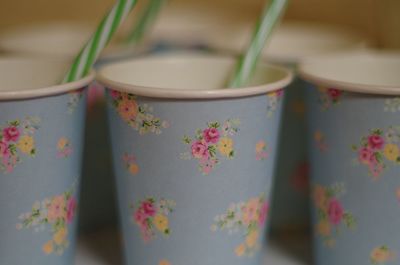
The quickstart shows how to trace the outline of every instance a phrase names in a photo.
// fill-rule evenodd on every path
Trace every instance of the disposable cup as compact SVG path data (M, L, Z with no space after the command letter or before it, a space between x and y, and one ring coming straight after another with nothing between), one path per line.
M104 89L94 82L88 87L88 113L86 121L83 172L81 204L83 210L78 224L82 232L89 232L107 225L116 225L116 207L114 185L111 162L111 155L106 117ZM0 48L9 54L16 54L38 58L59 58L71 60L77 55L85 43L89 39L95 28L88 24L66 21L61 21L51 24L34 24L27 27L13 28L0 35ZM123 59L137 56L145 52L145 47L134 47L114 42L102 52L100 60L96 63L95 68L99 67L103 64Z
M311 164L312 209L313 215L312 221L314 234L314 252L315 264L327 265L340 264L346 265L355 264L389 264L394 263L399 254L400 233L396 229L400 221L398 213L400 198L399 162L400 108L400 54L387 54L370 51L363 53L349 53L313 58L306 61L300 66L300 76L308 81L309 133L309 145Z
M117 183L118 198L126 264L187 264L192 263L221 264L259 264L265 224L269 216L269 201L280 120L282 89L290 83L292 76L289 70L265 64L259 66L251 83L246 87L235 89L222 89L227 77L234 67L235 60L230 57L203 55L177 55L172 54L134 60L108 65L100 70L98 81L108 89L107 97L114 165Z
M94 72L79 81L58 85L69 64L63 61L6 57L0 59L0 213L0 233L3 237L0 241L0 264L28 264L61 265L72 264L76 239L77 215L78 211L84 122L86 109L85 88L94 78Z

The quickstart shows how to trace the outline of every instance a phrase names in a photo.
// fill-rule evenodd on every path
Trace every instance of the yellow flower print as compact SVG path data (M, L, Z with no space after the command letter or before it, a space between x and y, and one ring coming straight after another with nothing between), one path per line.
M67 228L63 227L54 234L53 239L55 243L55 244L60 245L65 241L68 231Z
M245 240L246 244L249 248L251 248L255 247L259 236L259 234L257 230L254 230L248 234Z
M314 201L318 208L319 208L324 211L326 210L327 206L327 200L326 193L326 189L320 185L316 185L314 189L313 196Z
M329 236L331 233L331 227L330 223L326 220L324 220L319 223L318 222L317 229L319 234L323 236Z
M32 137L28 135L25 135L21 137L17 145L21 152L25 154L32 154L32 152L34 148L34 141L33 137Z
M138 111L138 106L135 100L129 100L128 98L124 98L120 103L118 107L118 111L122 118L126 121L130 121L131 119L135 119L136 116Z
M54 248L53 246L53 242L51 240L49 241L43 245L42 249L45 254L48 255L52 253Z
M261 194L260 196L251 198L246 202L231 203L225 213L221 215L217 215L215 218L215 222L211 227L211 231L222 230L227 230L231 234L240 232L243 236L243 242L234 249L234 253L238 256L246 256L250 257L260 250L260 246L259 242L261 229L262 229L268 216L269 206L268 202L265 199L265 195Z
M138 174L139 170L139 169L138 165L133 163L134 164L130 164L129 167L129 172L133 175L134 175Z
M232 157L233 155L232 150L233 152L233 141L231 138L227 137L224 137L220 139L218 146L218 148L221 154L226 156L227 157Z
M51 202L47 207L47 218L50 223L53 223L57 221L57 219L64 219L66 214L65 207L65 200L64 195L58 195L53 198Z
M356 227L357 221L351 212L345 210L342 203L338 199L341 195L345 193L345 187L343 183L336 183L330 186L323 186L316 184L313 188L313 202L317 214L316 217L317 221L315 227L315 234L319 236L323 241L324 245L327 247L333 247L335 244L335 237L340 234L343 228L352 229Z
M64 149L67 145L68 144L68 140L64 137L61 137L58 142L57 144L57 148L60 150Z
M159 265L171 265L171 263L169 261L165 260L161 260L159 263Z
M161 214L157 214L154 218L154 224L157 229L162 232L168 234L169 232L169 221L168 219L165 215Z
M395 255L388 247L384 246L379 246L381 247L377 247L372 250L370 256L371 262L374 264L383 264L387 262L391 261L395 259Z
M399 156L399 149L397 145L393 144L387 144L384 149L384 154L387 159L391 161L397 161L397 159Z
M235 254L239 257L243 256L245 254L246 250L246 246L244 244L240 244L240 245L236 247L235 252Z
M19 215L18 219L21 221L15 225L18 230L34 228L38 230L39 227L45 229L45 226L48 226L48 231L50 234L49 240L45 244L41 246L41 249L46 255L55 254L59 256L63 255L64 251L69 247L68 236L69 231L68 227L73 223L77 208L77 201L74 196L75 190L75 182L70 190L68 190L59 195L50 198L46 198L40 201L35 201L32 206L30 211Z
M266 147L266 143L263 141L259 141L256 145L256 152L259 153L263 152L265 147Z

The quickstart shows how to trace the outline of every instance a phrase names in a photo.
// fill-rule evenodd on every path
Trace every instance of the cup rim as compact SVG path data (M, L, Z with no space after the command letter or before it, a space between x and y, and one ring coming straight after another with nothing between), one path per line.
M369 46L371 41L365 36L359 32L351 30L329 23L312 22L301 20L289 20L282 23L277 29L271 41L268 45L269 47L262 52L262 57L274 63L285 64L297 64L306 58L316 56L343 51L364 49ZM219 26L220 31L215 33L212 39L207 43L214 49L221 52L227 52L235 54L240 54L245 47L246 42L240 43L238 36L250 37L255 21L248 21L231 27L233 23ZM319 38L325 42L321 43L315 40L316 36L323 34ZM301 38L300 43L307 44L307 49L302 45L298 47L299 40L297 37ZM326 45L327 39L335 39L331 42L331 46ZM222 34L225 27L228 27L229 33ZM301 36L292 36L293 31ZM314 48L313 52L308 46ZM281 47L282 43L287 46Z
M45 56L48 57L58 57L63 58L74 57L86 41L91 35L93 31L93 27L92 23L86 22L80 22L64 20L62 20L49 24L40 22L32 24L28 26L15 26L2 32L0 40L0 48L9 53L14 54L18 54L41 57ZM54 47L54 43L59 42L55 37L51 37L45 41L47 42L42 41L35 43L44 45L45 47L41 46L38 48L34 44L32 47L32 41L41 38L54 32L59 34L74 33L73 39L75 48L72 50L66 50L62 52L58 50L48 49L49 45L45 45L46 43L52 44Z
M328 87L333 87L345 91L365 94L388 95L400 95L400 83L397 85L387 85L369 84L358 82L345 81L328 77L323 77L316 73L313 73L312 69L308 69L312 64L319 61L324 60L336 59L338 57L351 55L362 56L373 56L372 59L385 59L384 55L385 56L395 56L400 58L400 53L396 52L384 51L386 52L380 51L367 50L359 53L339 53L322 56L311 57L300 64L298 68L298 73L301 78L307 81L317 85Z
M167 55L163 55L149 56L107 64L99 69L97 73L97 81L103 85L108 89L110 89L133 94L140 96L158 98L181 99L209 99L230 98L234 98L250 96L276 91L281 89L290 84L293 79L293 71L284 67L272 65L263 62L259 62L271 69L278 70L285 74L283 78L277 81L271 83L238 88L215 89L199 90L186 90L167 87L160 88L149 86L136 85L115 81L105 76L105 71L110 68L124 64L134 62L147 61L155 58L162 60L164 56L167 60L180 60L180 61L194 58L198 58L231 59L235 58L231 56L202 54L203 53L193 54L181 53L170 53ZM173 56L173 58L168 58L168 56Z
M13 91L0 91L0 101L13 100L27 99L43 97L57 95L70 92L84 87L90 84L95 78L95 71L91 70L89 74L82 78L76 81L66 83L57 85L52 85L44 87L38 88L30 88ZM26 56L22 57L18 56L4 56L0 60L8 60L26 62L38 61L39 62L52 62L47 60L42 60L34 57Z

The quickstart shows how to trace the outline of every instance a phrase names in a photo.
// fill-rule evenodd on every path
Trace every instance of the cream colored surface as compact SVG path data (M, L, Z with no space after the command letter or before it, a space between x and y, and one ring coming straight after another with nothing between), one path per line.
M6 57L0 59L0 100L30 98L57 94L75 90L83 87L89 84L94 78L94 74L93 72L86 77L78 81L60 85L58 84L67 70L68 62L61 60L47 60L31 58Z
M144 96L164 98L229 98L247 96L261 94L277 90L285 87L291 82L293 75L289 70L264 64L259 65L254 74L254 78L247 87L236 89L223 88L227 77L231 72L235 63L234 58L229 57L209 55L194 53L170 53L165 55L160 55L110 64L104 67L99 70L97 80L105 86L117 90Z
M294 19L335 24L357 31L370 37L381 47L400 48L400 35L397 31L400 27L400 17L398 12L400 8L400 0L394 0L295 0L290 3L286 16L287 19ZM0 31L15 25L28 25L34 22L47 22L57 20L89 21L96 24L106 11L113 4L114 0L70 0L66 1L40 0L19 0L17 1L3 1L0 10ZM168 8L173 9L177 7L184 9L190 8L197 11L210 19L227 17L236 20L248 20L256 17L265 0L169 0L170 4ZM139 1L139 5L143 5L147 0Z
M326 56L316 57L309 59L301 64L299 68L300 76L307 80L319 85L355 92L394 95L400 95L400 53L395 53L371 51L356 53L343 53Z
M279 26L276 30L271 41L267 44L268 48L264 49L263 54L264 57L272 60L272 62L278 62L288 64L292 64L297 63L307 57L322 54L338 51L355 50L362 48L367 45L368 41L365 37L353 32L336 26L320 24L315 22L308 22L286 21ZM213 48L222 51L229 51L238 54L242 53L247 47L248 41L250 39L254 25L250 23L242 23L238 25L231 25L220 28L219 32L214 32L212 38L209 38L209 45Z
M76 23L69 21L71 22L59 22L48 24L42 22L38 24L24 27L21 26L12 28L2 34L0 38L0 49L6 52L13 53L17 53L42 56L40 55L72 57L76 56L85 43L91 36L93 29L90 25Z

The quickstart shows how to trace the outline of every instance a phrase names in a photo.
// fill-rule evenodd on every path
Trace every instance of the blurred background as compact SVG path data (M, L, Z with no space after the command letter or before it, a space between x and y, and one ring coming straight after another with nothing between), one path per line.
M339 25L358 31L370 38L375 46L382 48L400 48L400 35L397 31L400 27L400 0L292 0L286 14L285 19L307 20ZM3 0L0 9L0 32L15 26L23 26L38 22L59 21L71 20L88 22L94 26L113 3L113 0L70 0L66 1L42 0L21 0L9 1ZM164 12L168 13L168 10L184 9L191 13L190 19L200 19L212 24L224 19L237 20L251 20L255 18L266 1L260 0L170 0L168 6ZM139 9L141 4L146 1L139 1Z

